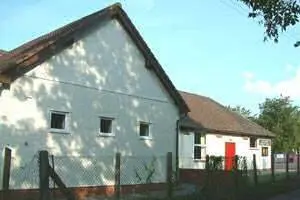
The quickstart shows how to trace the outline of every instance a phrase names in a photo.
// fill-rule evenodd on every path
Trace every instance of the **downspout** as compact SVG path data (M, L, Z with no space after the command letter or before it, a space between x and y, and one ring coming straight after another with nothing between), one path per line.
M185 114L180 115L179 119L176 122L176 152L175 159L176 165L175 163L176 170L175 168L176 176L176 180L178 183L179 179L179 142L180 126L180 121L187 116L186 112Z

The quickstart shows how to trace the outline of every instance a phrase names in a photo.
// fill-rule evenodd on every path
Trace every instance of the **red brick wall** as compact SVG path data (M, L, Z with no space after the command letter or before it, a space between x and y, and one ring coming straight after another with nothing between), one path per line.
M208 175L206 171L205 170L197 169L180 169L179 174L179 180L180 182L189 183L195 184L200 186L201 187L208 183L208 178L207 180ZM210 184L214 184L219 186L222 187L222 186L227 187L233 186L234 182L234 177L232 172L226 171L212 171L209 176L209 178Z
M92 187L83 187L69 188L70 190L74 192L75 195L77 200L84 199L88 196L113 196L114 194L114 186L96 186ZM153 191L166 190L168 184L164 183L153 183L151 184L128 185L122 185L121 188L121 194L125 195L128 194L135 192L136 193L144 193L148 191ZM0 199L3 200L15 199L22 200L39 200L39 190L37 189L26 189L22 190L10 190L8 195L5 199L1 190L0 192ZM51 195L52 195L58 198L63 197L61 193L58 189L55 189L51 190Z

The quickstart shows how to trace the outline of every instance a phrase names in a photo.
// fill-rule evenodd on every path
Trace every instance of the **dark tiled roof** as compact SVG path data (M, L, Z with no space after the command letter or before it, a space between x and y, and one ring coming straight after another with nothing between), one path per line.
M96 25L100 23L104 20L111 19L113 18L119 21L120 23L131 37L134 42L144 56L146 61L146 67L150 69L155 73L174 101L179 108L182 114L189 111L188 107L175 87L143 39L119 3L116 3L99 11L71 23L58 29L33 40L22 45L2 56L0 60L0 74L7 76L11 79L14 80L31 69L65 48L73 43L72 41L74 34L82 35L82 33L91 29Z
M219 103L210 98L199 95L194 94L185 92L180 92L183 98L186 102L190 109L190 111L185 119L182 120L181 125L183 127L191 128L196 129L201 129L214 132L215 133L219 133L235 135L260 136L270 137L274 137L275 135L269 131L265 129L259 125L247 119L236 113L231 111Z

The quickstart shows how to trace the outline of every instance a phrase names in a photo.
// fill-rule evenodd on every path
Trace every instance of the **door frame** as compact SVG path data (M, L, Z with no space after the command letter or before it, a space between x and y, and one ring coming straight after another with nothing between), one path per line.
M236 148L236 143L234 142L225 142L225 170L229 171L233 169L234 167L235 162Z

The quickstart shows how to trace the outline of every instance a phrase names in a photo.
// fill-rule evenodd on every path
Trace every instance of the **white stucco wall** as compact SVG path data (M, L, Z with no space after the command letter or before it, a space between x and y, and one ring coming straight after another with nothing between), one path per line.
M106 157L113 157L117 151L125 155L147 158L158 157L161 167L160 171L161 175L155 178L156 183L165 181L165 167L163 163L167 152L173 152L175 158L176 121L179 117L178 110L153 72L145 68L145 59L133 43L131 39L115 19L101 24L98 29L78 41L71 47L58 54L14 82L9 90L2 91L0 98L0 149L9 146L13 149L14 167L22 171L28 164L39 150L47 150L56 156L72 155L72 162L77 164L66 164L60 170L58 165L62 165L67 162L62 159L58 162L56 167L62 174L69 186L94 185L101 182L89 181L84 175L84 170L77 170L88 166L95 166L90 164L92 160L98 163L99 169L107 170L113 170L113 160ZM59 111L65 111L70 113L70 133L66 134L49 133L49 113L51 109ZM114 137L99 137L99 116L114 118ZM140 140L138 133L139 120L151 123L150 129L152 140ZM104 173L103 177L112 183L113 175L107 176ZM26 187L16 183L12 188ZM12 170L12 180L17 178ZM83 156L86 164L81 163ZM106 156L104 160L101 156Z
M257 163L257 169L271 169L271 147L267 146L269 150L268 157L262 157L261 148L262 147L259 142L259 140L267 140L263 138L258 138L257 143L257 148L250 148L250 138L245 136L245 137L238 136L224 135L208 133L206 136L206 154L212 156L225 156L225 143L230 142L235 143L235 147L236 155L245 157L247 158L248 168L250 169L253 167L252 162L253 158L253 154L255 154ZM180 168L203 169L205 168L205 160L200 161L196 161L193 159L194 143L194 132L190 132L189 134L185 134L181 133L179 139L179 163Z

